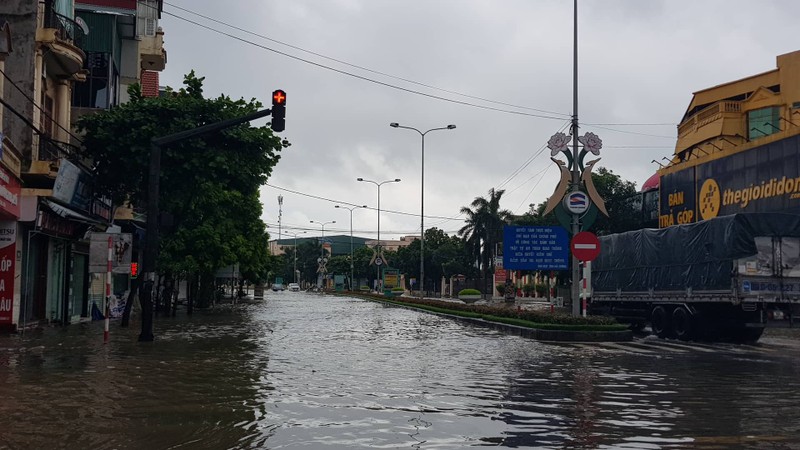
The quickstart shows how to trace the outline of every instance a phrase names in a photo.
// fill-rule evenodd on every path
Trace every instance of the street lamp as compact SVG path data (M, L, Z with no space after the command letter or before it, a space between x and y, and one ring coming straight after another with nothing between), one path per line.
M341 208L346 209L350 211L350 266L351 270L350 285L350 290L352 290L352 283L354 279L353 240L353 210L360 208L367 208L366 205L350 207L335 205L335 208Z
M421 207L420 219L421 223L420 228L421 232L420 237L420 282L419 286L420 292L420 298L423 298L424 280L424 167L425 135L431 131L442 130L451 130L456 128L456 125L451 124L444 127L433 128L423 132L415 128L401 125L397 123L390 123L390 127L412 130L420 134L421 138Z
M360 177L356 181L362 182L366 182L371 183L377 186L377 243L376 247L377 249L377 253L380 254L381 241L380 238L380 189L381 185L388 183L393 183L402 181L399 178L391 180L387 180L379 182L374 181L366 179ZM380 279L380 266L377 267L378 278Z
M333 224L337 221L332 221L322 222L311 220L310 223L321 225L321 230L322 234L320 242L321 244L321 255L319 259L320 269L324 268L325 264L324 245L323 243L324 239L324 229L326 224ZM324 276L323 270L320 270L320 275L318 278L318 288L322 288L322 279Z
M293 274L295 283L298 283L297 271L296 267L297 259L297 237L299 234L303 234L308 233L305 231L301 231L303 232L295 233L287 233L294 237L294 263L293 268L294 270Z

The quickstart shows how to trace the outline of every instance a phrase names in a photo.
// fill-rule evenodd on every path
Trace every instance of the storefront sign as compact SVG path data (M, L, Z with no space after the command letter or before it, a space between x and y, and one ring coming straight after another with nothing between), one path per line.
M0 327L4 326L8 326L12 324L14 288L15 264L17 221L0 221Z
M21 186L18 180L6 169L0 166L0 215L9 218L20 218L20 202Z
M744 151L709 161L677 172L666 174L661 176L659 226L663 227L709 219L716 217L744 212L800 212L800 135L773 142Z
M90 188L88 183L89 175L67 159L60 159L58 174L54 184L52 197L81 211L89 211L90 207L91 195Z

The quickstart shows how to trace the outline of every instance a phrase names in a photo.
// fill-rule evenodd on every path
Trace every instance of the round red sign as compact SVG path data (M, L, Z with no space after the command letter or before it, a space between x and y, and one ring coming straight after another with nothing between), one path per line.
M597 258L600 252L600 243L596 235L590 232L579 232L572 238L571 245L572 254L578 259L582 261L592 261Z

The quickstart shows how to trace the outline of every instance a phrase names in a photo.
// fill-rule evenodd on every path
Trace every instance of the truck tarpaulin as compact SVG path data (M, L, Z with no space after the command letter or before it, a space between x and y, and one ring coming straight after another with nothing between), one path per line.
M684 291L688 288L698 291L730 289L737 259L752 256L758 253L754 237L800 237L800 215L780 213L740 213L695 223L659 229L646 229L600 237L602 252L592 265L594 292L633 292L662 291Z

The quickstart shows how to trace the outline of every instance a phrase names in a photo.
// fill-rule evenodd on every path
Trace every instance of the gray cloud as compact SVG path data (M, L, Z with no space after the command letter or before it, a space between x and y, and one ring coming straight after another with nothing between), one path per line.
M206 94L260 99L267 104L272 89L281 88L288 93L286 137L293 143L274 170L270 184L349 203L376 206L376 187L354 181L358 177L377 179L402 178L402 183L382 187L381 208L418 214L420 203L420 139L417 133L389 128L390 121L425 129L455 123L457 130L432 132L426 139L425 215L456 217L460 208L505 180L542 147L565 122L510 114L454 104L404 92L315 67L197 27L165 14L161 21L170 58L161 83L176 86L191 68L206 77ZM164 10L221 29L225 28L174 8L170 3L282 41L361 66L457 92L564 114L572 110L572 1L403 1L358 0L265 2L261 0L170 0ZM697 1L581 0L579 5L580 117L583 124L678 123L695 90L773 69L776 55L797 49L794 19L800 15L800 3L793 1ZM639 185L655 171L650 161L672 153L676 126L583 125L581 133L591 131L603 137L604 147L601 164ZM277 224L277 195L284 195L283 227L314 227L308 220L338 220L325 231L349 233L349 212L334 209L332 203L266 187L262 191L265 222ZM557 175L545 151L507 184L502 206L521 214L529 203L543 202L552 191ZM542 113L483 102L355 69L233 30L224 30L254 42L375 80L465 102L537 114ZM382 236L418 233L420 217L385 214L381 218ZM354 212L354 229L362 236L375 236L375 210ZM462 222L427 218L425 224L453 232Z

